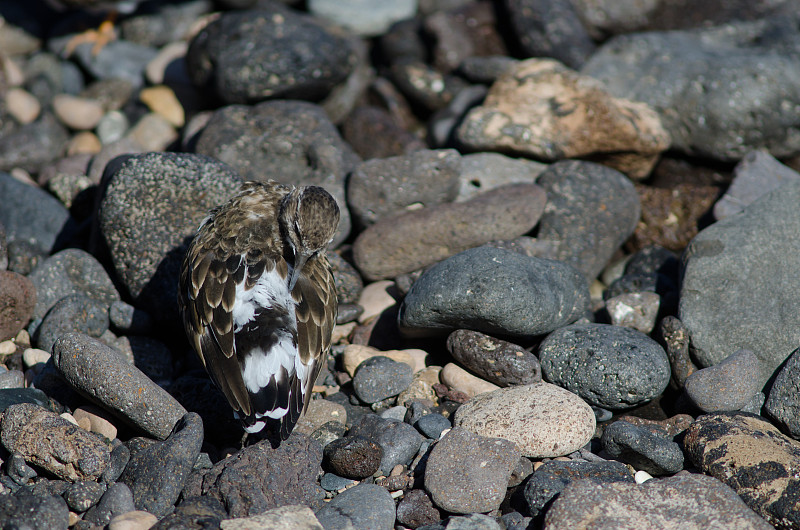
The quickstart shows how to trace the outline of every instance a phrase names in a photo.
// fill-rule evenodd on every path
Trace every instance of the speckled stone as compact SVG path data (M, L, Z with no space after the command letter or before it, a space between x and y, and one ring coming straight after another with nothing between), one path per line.
M692 401L704 412L729 411L739 410L747 404L760 389L759 377L759 361L753 352L743 349L732 354L719 363L692 373L685 381L685 391Z
M448 336L447 343L448 350L456 360L481 377L501 387L534 383L541 380L541 368L537 358L534 354L515 344L471 330L463 329L455 331Z
M637 470L643 470L654 476L671 475L683 469L684 465L684 455L680 446L667 436L656 434L645 428L634 425L624 421L616 421L605 427L601 440L604 450L613 458L629 463Z

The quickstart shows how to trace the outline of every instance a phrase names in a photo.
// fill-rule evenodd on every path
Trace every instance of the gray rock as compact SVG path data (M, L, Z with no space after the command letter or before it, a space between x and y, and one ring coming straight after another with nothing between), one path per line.
M93 507L83 516L83 520L92 523L102 527L107 525L113 517L127 513L135 510L133 495L127 485L118 482L110 485L99 501L97 505Z
M206 496L216 499L223 504L231 518L251 516L279 506L301 504L312 507L321 504L323 491L318 484L317 477L321 472L322 449L318 443L310 438L296 432L273 450L267 440L260 441L217 463L210 469L197 470L191 475L183 492L183 498Z
M389 475L395 465L408 465L417 454L425 439L418 431L408 424L400 421L385 419L373 414L366 414L348 431L348 436L361 436L377 443L384 451L378 471L385 476Z
M788 28L795 23L791 15L694 30L640 33L612 38L586 62L581 71L603 81L614 96L647 103L659 113L673 140L673 148L687 154L726 160L738 160L753 149L766 148L775 157L789 157L800 152L800 137L795 132L800 121L795 113L785 111L800 103L800 46L797 33Z
M48 253L63 245L64 230L69 228L73 222L67 209L60 202L45 191L37 187L23 183L7 173L0 171L0 194L6 206L0 210L0 224L4 226L7 244L17 241L30 242L39 252ZM0 150L2 147L2 139L0 139Z
M35 286L29 278L18 273L0 269L0 342L14 338L25 326L30 320L36 304L36 293Z
M4 388L0 389L0 413L10 406L19 403L31 403L56 412L47 394L36 388L24 388L22 386L15 388Z
M342 314L345 305L356 305L364 286L363 281L360 275L352 265L335 252L329 252L327 255L333 273L336 286L337 299L339 304L339 313Z
M503 530L504 527L498 522L497 518L487 515L479 513L468 514L470 515L448 517L446 526L442 527L445 530Z
M333 473L325 473L320 479L320 486L326 491L337 491L347 487L351 487L357 483L357 481L353 479L342 477Z
M335 126L321 107L308 102L280 100L266 102L252 106L230 105L214 112L204 129L198 135L195 151L210 156L230 165L247 180L265 181L271 179L289 185L315 185L325 187L337 201L341 212L339 229L333 243L334 247L346 238L351 228L350 216L345 199L344 180L360 160L351 147L344 142Z
M767 414L786 432L795 439L800 439L800 393L797 388L800 377L800 349L796 349L791 355L785 364L777 374L764 405Z
M555 529L579 528L587 525L595 525L599 528L613 528L623 530L632 530L642 528L671 528L721 530L767 530L772 527L749 509L735 492L714 478L701 475L684 474L659 480L650 480L643 484L620 483L608 484L598 484L589 480L576 481L564 490L545 515L545 527Z
M794 243L800 227L800 211L796 206L800 201L800 183L788 183L748 206L741 214L721 220L700 232L688 246L682 259L684 265L678 316L689 332L694 355L702 366L711 366L720 362L733 352L743 348L753 351L760 360L759 383L763 385L800 342L800 299L792 294L800 288L800 278L793 271L800 268L800 256Z
M611 319L611 325L629 327L649 335L655 326L661 303L661 297L653 292L634 292L622 294L606 300L606 309Z
M779 187L784 183L800 180L800 174L782 164L765 150L757 150L747 153L735 168L732 182L721 199L715 203L713 211L716 219L722 219L741 212L744 208L763 195Z
M198 458L203 440L203 423L196 413L187 413L175 426L172 434L164 442L157 442L133 455L118 481L130 486L136 508L147 511L159 517L167 515L177 500Z
M342 492L316 512L317 519L327 529L367 528L378 530L393 530L395 522L395 505L390 493L384 488L375 484L362 483Z
M41 530L67 528L69 524L69 509L64 499L56 495L38 495L25 491L13 495L9 494L0 495L0 517L5 527L22 529Z
M585 274L588 281L595 278L608 263L615 251L633 232L639 219L641 208L638 195L632 183L624 174L602 165L572 160L553 163L539 176L537 183L547 191L547 205L539 225L537 239L557 241L557 258L574 266Z
M483 193L465 202L438 205L385 217L362 232L355 241L353 247L353 257L356 265L367 279L373 280L390 278L417 270L468 249L473 248L493 240L513 238L527 233L536 225L544 209L546 196L542 188L534 184L510 184Z
M373 159L363 162L354 169L348 180L347 202L352 210L353 215L360 226L369 226L381 219L398 213L413 205L421 205L425 207L453 201L457 197L461 164L461 156L454 149L422 150L405 155L380 159Z
M624 421L616 421L605 427L601 441L604 449L611 457L628 463L638 470L643 470L654 476L671 475L683 469L684 456L680 446L666 436L661 436L646 428L634 425Z
M423 416L412 424L424 435L435 440L439 439L443 431L452 427L451 421L440 413L431 413Z
M120 39L109 42L96 53L93 51L94 45L89 43L78 45L75 50L75 57L80 65L98 79L123 79L128 81L135 87L141 87L144 80L144 72L148 63L155 58L158 53L156 48Z
M800 525L800 513L797 509L797 500L794 493L800 485L798 474L800 467L800 447L797 442L787 437L762 417L741 413L722 412L700 416L687 430L683 439L683 446L687 455L698 469L730 486L749 507L773 525L780 528L792 528ZM724 511L726 524L731 522L730 516Z
M662 347L646 335L633 329L603 324L588 323L565 326L551 333L539 346L539 358L545 380L549 381L579 395L591 405L614 410L621 410L643 404L659 396L669 383L670 373L669 361Z
M107 167L104 189L97 214L97 232L110 251L116 274L131 296L135 305L144 309L160 322L180 322L177 310L177 290L179 271L191 238L210 209L226 201L238 190L241 179L229 166L208 157L181 153L147 153L116 160L114 165Z
M154 329L154 322L150 314L123 301L119 300L111 303L109 310L109 319L112 326L116 329L126 334L135 335L147 335L152 333Z
M380 445L361 436L348 436L332 441L324 447L324 458L328 468L343 478L360 480L373 475L378 470L383 455L383 451Z
M85 512L98 503L100 499L106 490L106 485L93 481L85 480L70 484L63 496L63 497L70 509L78 513Z
M107 410L156 438L165 439L169 436L175 424L186 414L186 410L171 396L136 368L128 363L121 354L87 335L68 333L59 338L53 347L53 362L69 383L81 393L88 396Z
M109 448L99 438L52 412L37 405L29 403L13 404L5 410L0 428L0 440L9 453L21 455L27 462L31 462L65 480L95 480L101 477L110 463Z
M457 330L450 334L447 340L447 348L455 360L476 375L501 387L534 383L541 380L541 369L538 359L534 354L515 344L505 341L474 331L463 329Z
M49 352L57 339L64 334L70 332L83 333L96 338L100 337L108 328L109 324L108 311L108 306L95 299L82 294L70 294L60 300L49 310L36 330L34 337L34 345L38 348Z
M406 492L397 505L396 514L397 522L410 528L418 528L427 525L438 523L441 519L441 515L438 509L434 507L430 498L423 489L413 489Z
M315 19L275 3L260 5L258 10L233 11L225 13L202 29L192 40L187 55L187 65L192 82L201 90L209 90L226 103L252 103L271 98L317 100L327 96L336 85L345 80L357 61L352 45L345 37L327 29Z
M405 390L411 384L413 377L413 370L407 363L397 362L385 356L375 356L367 359L359 365L353 379L353 389L358 397L366 403L375 403L396 395Z
M739 410L743 407L758 393L761 386L759 382L759 362L754 353L748 350L739 350L713 366L699 370L691 374L685 381L685 391L695 405L704 412L729 411Z
M517 183L534 183L540 174L546 169L547 165L531 160L509 157L499 153L481 152L462 156L459 180L459 190L456 201L461 202L468 200L478 194L503 185Z
M454 427L433 447L425 467L424 482L426 488L435 504L446 511L462 514L477 512L488 512L497 509L505 496L511 473L520 456L519 450L513 442L499 438L489 438L480 436L460 427Z
M380 0L310 0L307 6L310 13L318 17L329 20L347 29L357 35L368 37L376 36L385 32L393 23L414 17L417 10L417 0L406 0L390 2L384 2Z
M587 312L589 301L588 288L585 279L577 270L562 262L528 257L512 252L489 247L480 247L462 252L437 264L425 272L412 286L401 305L398 321L402 329L410 335L437 335L453 329L466 328L488 333L523 337L540 335L575 321Z
M31 173L38 173L63 153L69 138L66 128L60 124L51 112L45 112L35 121L15 128L0 135L0 172L9 171L16 167L22 168ZM4 216L0 217L10 233L16 232L16 228L24 224L33 225L25 227L25 231L46 229L54 240L59 231L53 232L49 231L59 219L67 219L68 215L65 208L55 199L51 197L51 204L59 204L60 208L53 211L40 210L32 205L25 205L21 202L10 201L12 204L23 205L22 208L29 208L36 215L20 217L18 223L8 224ZM3 173L2 179L14 179L10 175ZM10 199L3 189L1 189L4 198ZM18 181L19 186L28 186ZM7 187L7 183L0 186ZM40 243L47 244L47 240ZM30 221L39 218L34 222Z
M595 462L571 461L558 461L554 460L546 462L535 471L525 485L523 493L525 502L531 515L535 517L544 512L554 499L570 484L576 481L585 479L601 485L619 482L634 483L634 477L627 467L620 462L613 461Z

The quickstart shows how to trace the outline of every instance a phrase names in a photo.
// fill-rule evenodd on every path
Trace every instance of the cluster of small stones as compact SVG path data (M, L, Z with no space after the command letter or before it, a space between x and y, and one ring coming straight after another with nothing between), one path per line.
M114 38L104 45L71 39L104 19L86 0L0 4L0 527L45 529L249 528L470 530L600 528L800 529L800 297L800 32L800 14L792 2L628 2L572 0L365 0L141 2L117 18ZM245 180L324 186L339 203L343 218L329 250L340 306L330 354L307 412L284 443L247 437L186 342L177 311L177 275L189 241L208 210L227 200Z

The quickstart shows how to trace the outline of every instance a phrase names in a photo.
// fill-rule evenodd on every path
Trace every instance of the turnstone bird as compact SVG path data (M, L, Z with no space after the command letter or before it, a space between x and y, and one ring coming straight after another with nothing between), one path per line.
M260 432L270 420L279 421L282 441L288 437L301 414L307 409L314 383L328 352L337 310L337 301L333 276L325 252L338 227L340 211L333 197L321 187L311 186L292 188L270 181L265 183L246 182L229 202L212 210L202 223L188 250L180 275L179 304L188 338L212 379L221 390L248 432Z

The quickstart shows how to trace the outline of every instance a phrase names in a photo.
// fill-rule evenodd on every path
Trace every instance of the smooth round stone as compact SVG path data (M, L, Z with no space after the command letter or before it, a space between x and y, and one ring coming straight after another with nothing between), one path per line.
M488 392L496 390L501 387L476 376L453 363L448 363L442 369L440 373L440 378L441 382L454 390L462 392L468 396L473 397Z
M576 393L592 405L613 410L621 410L645 403L660 395L669 382L670 374L669 361L662 347L646 335L634 329L604 324L589 323L566 326L551 333L539 346L539 357L544 379Z
M30 320L33 314L37 298L35 285L29 278L18 273L0 269L0 342L13 338L22 330Z
M485 333L527 337L544 334L574 321L583 316L589 306L589 292L585 278L577 270L562 262L524 256L514 252L488 247L480 247L459 253L431 267L412 286L401 305L398 321L403 331L412 336L440 335L454 329L468 328Z
M151 112L141 117L127 132L127 137L131 139L145 151L164 151L167 147L178 139L178 134L173 125L165 118L161 115L153 112Z
M370 37L382 34L394 23L415 16L417 9L417 0L399 0L387 3L380 0L309 0L307 7L309 12L318 17L326 19L339 25L360 36Z
M79 513L83 513L96 504L100 499L106 490L106 485L92 481L80 481L73 483L68 487L63 496L70 508Z
M378 470L383 454L383 450L377 443L360 436L348 436L331 442L325 446L323 454L325 460L332 471L342 477L360 480L373 475Z
M629 463L638 470L643 470L654 476L671 475L683 469L684 457L681 447L666 436L660 436L645 428L634 425L624 421L617 421L605 427L601 441L606 452L614 458Z
M320 486L327 491L337 491L353 485L357 483L357 481L350 478L346 478L335 474L336 473L324 473L320 479Z
M447 349L459 363L481 377L499 386L507 386L534 383L541 380L541 370L538 359L535 355L518 345L489 336L476 331L464 329L457 330L450 334L447 340Z
M73 416L79 424L84 421L88 422L89 426L89 431L102 435L109 440L116 438L118 430L114 424L116 420L107 412L101 408L89 405L77 407L74 411Z
M84 98L67 94L58 94L53 99L52 104L56 115L63 124L74 130L89 130L94 128L98 124L104 113L103 107L99 102Z
M28 348L23 351L22 359L24 367L30 368L34 366L39 363L46 363L50 359L51 355L48 351L43 350L35 348Z
M405 406L398 405L382 411L379 415L383 418L390 419L400 421L404 421L406 414L408 410Z
M83 519L89 522L94 523L100 526L106 526L114 517L137 510L134 504L133 496L129 487L121 483L117 482L110 485L99 501L97 505L92 508L84 515Z
M400 501L397 506L397 522L410 528L416 528L437 523L441 520L441 515L438 509L433 504L429 496L421 489L413 489L406 492Z
M77 293L66 296L60 300L49 310L36 330L34 336L35 345L42 350L50 351L58 338L67 333L84 333L93 337L100 337L108 328L108 306L95 299L82 294Z
M158 522L158 518L154 515L148 512L140 510L135 510L114 517L110 520L107 526L108 530L143 530L151 528Z
M35 96L23 89L19 88L10 88L5 95L5 103L9 112L19 123L24 124L33 122L39 115L41 111L41 105Z
M736 352L717 364L697 371L687 377L684 388L693 403L704 412L729 411L739 410L747 404L760 389L759 376L760 364L758 359L752 351L744 349Z
M632 328L647 334L651 332L655 325L660 306L661 297L653 292L636 292L623 294L606 300L606 309L611 319L612 325Z
M393 530L395 522L395 503L389 492L383 487L373 484L362 483L346 490L332 499L316 512L317 519L325 528L368 528L378 530Z
M417 454L425 438L413 427L406 423L382 418L374 414L366 414L348 431L348 436L361 436L377 443L383 449L383 455L379 469L380 473L385 476L389 476L393 468L397 465L408 465Z
M83 131L74 135L68 144L66 151L68 156L84 154L96 154L100 152L102 148L102 144L97 136L93 133L89 131Z
M11 388L0 388L0 413L12 405L22 403L29 403L38 405L45 408L51 408L50 397L41 390L36 388L23 388L21 384L20 386ZM21 372L12 369L8 374L16 373L15 379L21 379Z
M171 85L170 81L177 80L174 78L180 75L179 79L189 82L185 68L185 56L188 49L188 43L184 41L178 41L169 43L161 48L156 56L147 64L145 72L148 82L154 85L166 84ZM175 64L182 65L182 75L172 72Z
M93 45L82 44L77 47L74 55L81 66L90 72L93 77L99 79L112 79L117 78L127 80L135 87L141 86L145 80L143 75L146 65L158 54L156 49L125 40L121 39L107 43L96 55L92 50Z
M130 123L126 115L120 111L114 110L107 113L102 117L97 126L95 131L100 141L104 145L108 145L123 138L123 137L130 127Z
M358 303L364 310L357 321L364 323L374 317L378 316L388 309L394 306L397 302L396 298L390 294L396 291L395 282L388 280L379 280L365 285L359 296Z
M450 420L444 416L438 413L431 413L423 416L414 422L414 426L424 435L435 440L439 439L443 431L452 427Z
M151 334L154 328L154 322L151 316L146 312L131 305L123 301L119 300L111 303L109 310L109 317L111 325L116 329L124 333L134 335L146 335Z
M750 509L735 492L714 478L699 474L680 474L673 477L647 481L642 484L632 484L626 481L609 484L600 484L590 481L577 481L566 487L549 508L545 517L545 527L550 528L643 528L669 528L729 530L769 530L771 526Z
M520 457L519 450L513 442L504 439L483 437L461 427L453 427L433 448L426 463L424 477L425 487L435 504L446 511L462 514L477 512L487 512L497 509L505 496L512 470Z
M411 367L404 363L397 362L387 357L381 356L376 356L368 359L360 364L353 378L353 388L358 398L367 403L375 403L396 395L408 388L413 378L413 371Z
M166 119L172 125L177 128L182 127L185 123L185 115L183 107L177 98L174 91L166 85L156 85L158 86L148 87L140 91L139 96L140 100L152 111Z
M572 453L585 445L593 436L596 423L594 414L590 406L573 393L548 383L541 382L534 384L504 388L475 397L457 409L453 422L454 426L459 426L483 436L503 438L515 442L525 457L532 458L557 457Z
M794 351L785 364L778 373L766 399L764 407L768 415L786 432L795 439L800 439L800 394L796 390L797 381L800 381L800 349Z
M540 174L548 167L544 164L521 158L514 158L497 153L483 152L464 155L461 159L461 171L459 177L460 186L456 201L461 202L468 200L478 194L503 185L515 183L534 183Z

